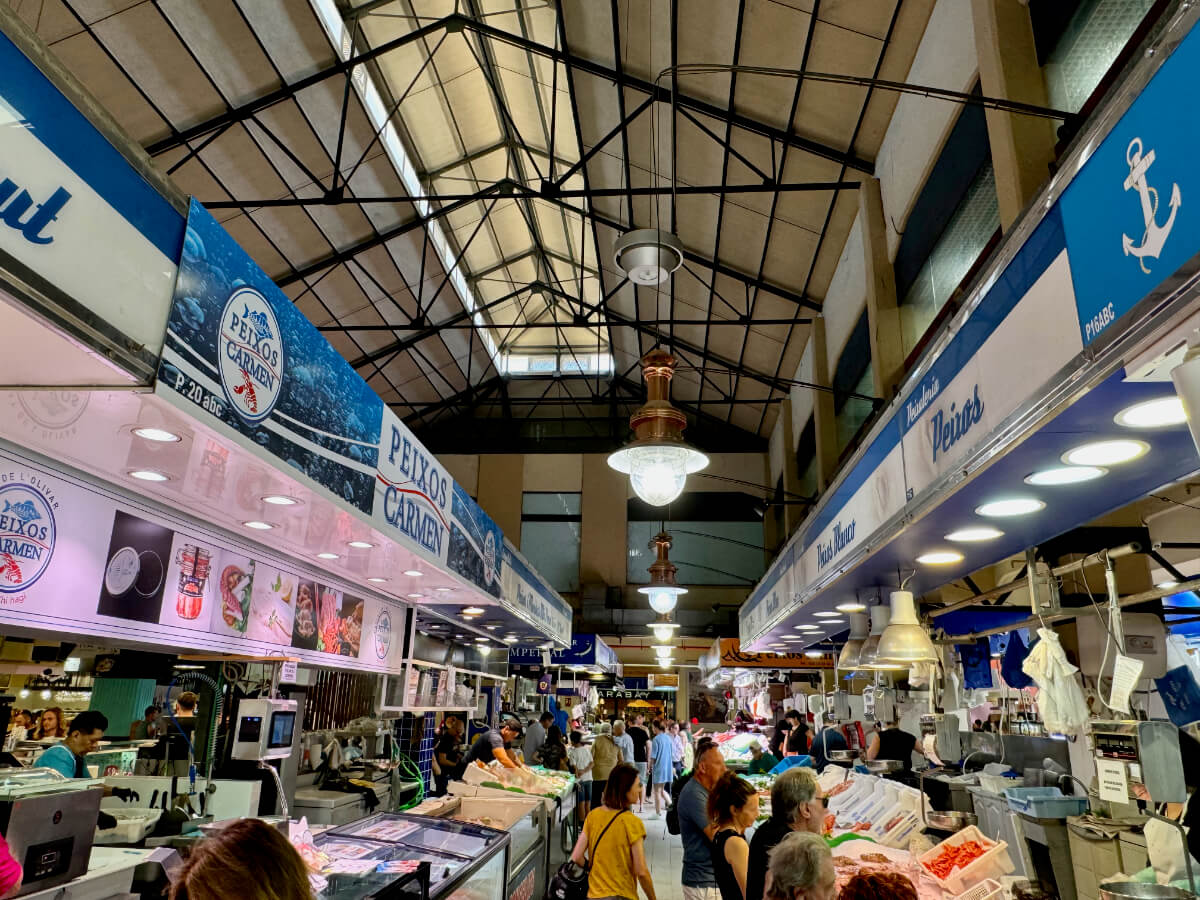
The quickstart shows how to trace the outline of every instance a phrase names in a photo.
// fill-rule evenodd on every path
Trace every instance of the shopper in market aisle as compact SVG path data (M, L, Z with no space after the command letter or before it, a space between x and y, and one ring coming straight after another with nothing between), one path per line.
M614 767L620 763L620 751L609 733L609 726L601 723L598 727L598 734L592 745L592 754L594 763L592 793L592 807L599 807L602 802L607 780Z
M312 893L305 864L299 854L285 836L274 827L256 819L239 819L202 840L191 851L183 868L173 880L169 896L170 900L227 900L233 896L243 900L310 900Z
M770 854L766 895L767 900L833 900L836 893L836 872L831 851L823 838L815 834L801 832L791 834L784 838Z
M546 710L536 719L530 719L523 746L523 757L526 765L533 765L539 762L538 755L539 750L545 742L547 729L554 723L554 715Z
M612 722L613 739L621 753L621 763L634 765L635 746L632 737L627 733L625 720L617 719Z
M540 764L548 769L561 770L567 770L567 748L563 734L556 724L551 724L547 730L545 740L537 752Z
M638 713L634 719L634 723L628 730L634 745L634 764L643 785L643 795L638 804L638 812L642 813L645 800L649 799L650 791L647 763L647 751L651 736L645 725L645 715Z
M749 782L728 770L710 791L707 804L713 871L723 900L746 900L749 853L749 846L745 838L745 832L757 819L759 808L757 792Z
M698 747L696 765L691 777L680 793L678 801L678 816L683 849L682 874L681 880L684 900L722 900L713 870L709 839L706 833L708 826L708 804L709 792L726 772L725 762L718 746L713 742Z
M614 767L608 778L603 798L603 805L589 812L570 859L582 867L586 858L590 860L588 898L621 898L637 900L639 884L647 900L657 900L645 853L646 826L630 809L641 794L641 785L635 768L628 764L620 764Z
M505 720L501 728L488 730L477 736L471 746L464 761L464 765L469 765L477 761L485 765L495 759L507 768L518 768L519 765L510 749L510 744L522 737L522 729L518 720L510 718Z
M149 705L144 712L144 717L131 723L129 736L130 740L151 740L156 737L158 729L158 720L162 709L156 705Z
M34 740L59 739L67 737L66 726L66 720L61 707L51 707L44 710L40 715L34 735Z
M786 753L786 742L791 726L790 721L781 713L776 724L775 724L770 742L770 750L772 754L778 758L782 759Z
M462 744L462 740L465 729L464 723L457 715L447 715L442 725L438 741L435 747L435 759L441 772L435 778L436 791L439 796L446 794L449 781L461 779L464 770Z
M669 789L674 776L673 757L674 748L671 739L666 732L666 724L660 719L655 719L654 725L655 734L649 749L649 766L653 780L653 795L656 817L660 816L664 808L669 806Z
M678 722L672 721L669 725L668 730L668 734L671 740L672 748L673 775L677 778L682 772L684 767L683 763L684 759L685 740L680 733L680 727Z
M866 755L867 760L892 760L901 762L904 770L911 770L913 752L924 757L924 752L916 736L899 728L898 723L893 721L886 728L873 732L869 740Z
M591 807L591 796L594 765L592 751L583 741L583 734L579 731L572 731L570 737L570 746L567 751L567 758L576 779L578 814L580 820L585 820Z
M763 900L765 876L768 866L770 852L788 835L794 832L805 832L823 835L826 803L813 770L806 767L798 766L781 773L771 785L771 817L757 827L750 843L749 870L745 900Z

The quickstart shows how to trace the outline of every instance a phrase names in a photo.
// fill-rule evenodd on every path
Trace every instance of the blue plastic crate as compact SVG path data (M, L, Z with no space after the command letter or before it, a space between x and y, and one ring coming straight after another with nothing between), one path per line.
M1017 787L1005 789L1004 794L1009 806L1013 811L1038 818L1064 818L1083 814L1087 810L1088 802L1086 797L1081 797L1064 795L1058 787Z

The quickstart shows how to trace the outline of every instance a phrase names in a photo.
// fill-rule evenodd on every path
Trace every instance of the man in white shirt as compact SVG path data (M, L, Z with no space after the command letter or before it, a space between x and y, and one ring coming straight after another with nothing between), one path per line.
M613 741L617 746L621 753L621 762L626 764L633 765L634 761L635 747L632 737L626 733L626 728L624 720L620 719L616 719L612 724L613 734Z
M567 756L569 764L575 775L577 784L579 820L585 820L590 809L590 799L593 779L592 775L593 763L591 748L583 742L583 734L578 731L572 731L570 737L570 745L567 750Z

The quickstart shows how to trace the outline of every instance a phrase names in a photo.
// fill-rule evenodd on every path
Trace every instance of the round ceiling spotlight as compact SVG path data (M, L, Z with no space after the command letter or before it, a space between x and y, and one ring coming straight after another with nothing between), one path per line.
M1063 455L1062 461L1071 465L1100 467L1119 464L1137 459L1149 451L1150 445L1144 441L1133 439L1118 439L1087 443L1074 448Z
M992 540L1003 536L1003 532L998 529L988 526L972 526L959 529L945 535L945 539L954 542L978 542Z
M664 283L683 263L683 246L677 237L670 233L656 229L638 229L627 233L618 238L613 247L613 258L616 265L634 285L651 286Z
M1183 424L1187 421L1181 398L1176 395L1143 402L1126 408L1116 415L1115 422L1120 425L1132 428L1158 428Z
M985 517L1009 517L1025 515L1039 511L1045 507L1045 503L1035 498L1027 497L1009 497L990 501L983 504L976 509L976 513Z
M1024 479L1027 484L1038 486L1054 486L1074 484L1085 482L1104 476L1108 472L1106 468L1088 465L1068 465L1041 470L1032 473Z

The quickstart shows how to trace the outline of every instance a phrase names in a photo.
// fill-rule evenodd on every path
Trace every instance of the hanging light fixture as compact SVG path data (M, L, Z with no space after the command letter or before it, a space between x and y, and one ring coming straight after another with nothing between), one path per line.
M915 608L914 595L908 591L901 590L890 593L891 605L890 623L879 638L877 649L877 659L886 662L902 663L906 666L918 662L936 662L938 658L936 650L929 636L920 623Z
M840 654L837 664L837 668L851 670L858 669L860 665L860 654L865 641L869 635L870 619L866 613L851 613L850 618L850 635Z
M678 596L688 591L677 585L675 579L677 568L668 558L668 552L671 545L671 535L664 531L655 535L650 542L650 547L656 550L656 561L647 568L652 578L649 585L638 589L640 593L647 594L650 607L662 616L669 614L676 606Z
M877 657L881 636L890 623L891 609L885 605L879 605L871 608L870 613L871 626L869 635L862 646L859 657L859 668L878 671L895 670L906 668L905 664L888 662Z
M672 657L674 648L670 645L654 645L653 649L656 655L659 659Z
M649 627L654 635L655 639L661 643L669 641L675 632L680 626L679 624L671 621L669 614L661 614L657 620L651 623Z
M663 350L657 349L646 354L641 361L647 389L647 402L629 418L635 436L633 441L610 455L607 461L610 467L629 476L632 487L637 496L651 506L663 506L675 500L684 490L687 475L700 471L708 465L708 457L684 442L682 433L687 424L686 416L670 403L670 383L676 363L675 357Z

